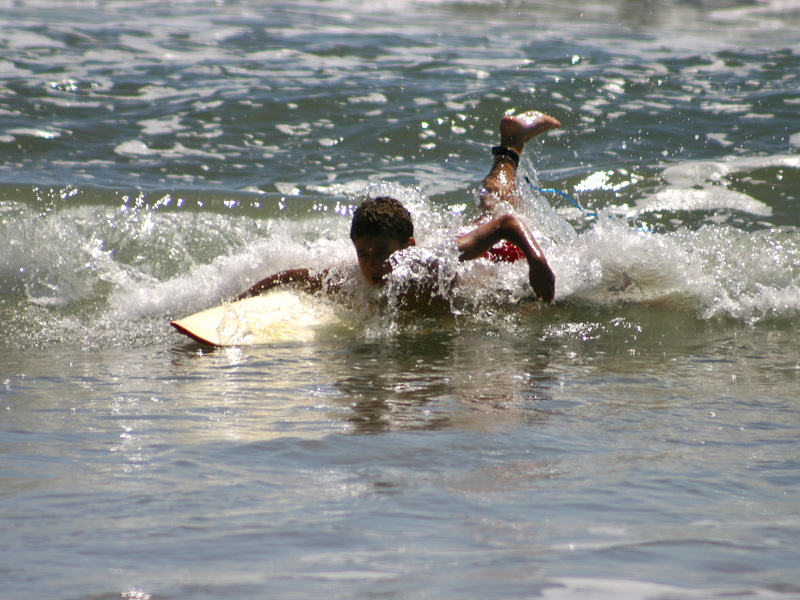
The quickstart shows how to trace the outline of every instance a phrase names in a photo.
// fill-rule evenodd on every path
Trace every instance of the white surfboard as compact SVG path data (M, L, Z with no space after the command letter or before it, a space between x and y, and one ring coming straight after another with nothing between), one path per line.
M265 294L218 306L170 323L178 331L203 344L221 347L259 345L284 342L311 342L325 331L329 332L336 327L344 325L333 304L324 298L292 290L273 290Z

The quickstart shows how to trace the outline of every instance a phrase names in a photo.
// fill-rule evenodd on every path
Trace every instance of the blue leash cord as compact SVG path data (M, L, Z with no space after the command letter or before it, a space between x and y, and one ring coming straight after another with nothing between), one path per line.
M534 186L528 177L526 175L525 180L533 190L543 193L555 193L560 195L567 199L572 204L576 207L586 216L595 218L599 215L597 212L587 211L576 201L563 191L553 188L541 188ZM654 233L654 230L646 225L640 225L636 228L641 232Z
M540 188L533 185L529 178L525 175L525 180L533 190L543 193L555 193L564 197L572 204L576 207L585 215L591 217L596 217L598 216L596 212L591 212L586 210L576 201L566 193L560 190L553 188Z

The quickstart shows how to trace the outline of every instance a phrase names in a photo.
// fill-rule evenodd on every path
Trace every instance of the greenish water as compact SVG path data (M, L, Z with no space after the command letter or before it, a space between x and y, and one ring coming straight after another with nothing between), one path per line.
M587 3L559 6L529 2L229 2L133 3L121 0L107 3L10 3L0 24L0 321L0 531L0 598L63 598L628 598L799 597L799 473L800 293L798 70L798 9L780 2ZM172 332L168 321L210 306L280 268L354 263L347 233L351 208L370 193L389 190L412 208L421 243L433 248L469 218L504 112L543 109L564 125L527 148L523 171L536 185L564 190L598 216L590 219L562 197L521 187L522 213L535 230L557 277L555 305L546 308L526 301L525 271L515 265L464 267L461 311L451 319L388 316L314 343L208 351Z

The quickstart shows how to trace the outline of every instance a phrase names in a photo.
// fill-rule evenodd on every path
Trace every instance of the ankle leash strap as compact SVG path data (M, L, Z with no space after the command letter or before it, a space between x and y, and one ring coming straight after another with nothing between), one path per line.
M504 146L495 146L491 148L492 155L496 157L500 156L508 158L514 163L515 167L519 167L520 158L519 153L512 149L508 147Z

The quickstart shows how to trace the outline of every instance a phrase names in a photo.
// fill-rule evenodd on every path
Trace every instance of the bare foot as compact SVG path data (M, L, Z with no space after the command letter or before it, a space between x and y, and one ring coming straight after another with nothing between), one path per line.
M516 193L515 182L518 160L526 143L531 139L551 129L559 128L561 124L558 120L537 111L529 111L518 115L508 115L503 117L500 124L500 145L511 149L517 153L517 160L502 154L496 155L490 173L485 177L479 193L479 206L484 212L493 213L504 203L515 206L518 199Z
M551 129L559 128L562 124L554 118L537 111L529 111L516 115L507 115L502 118L500 126L500 145L512 148L521 153L527 141Z

